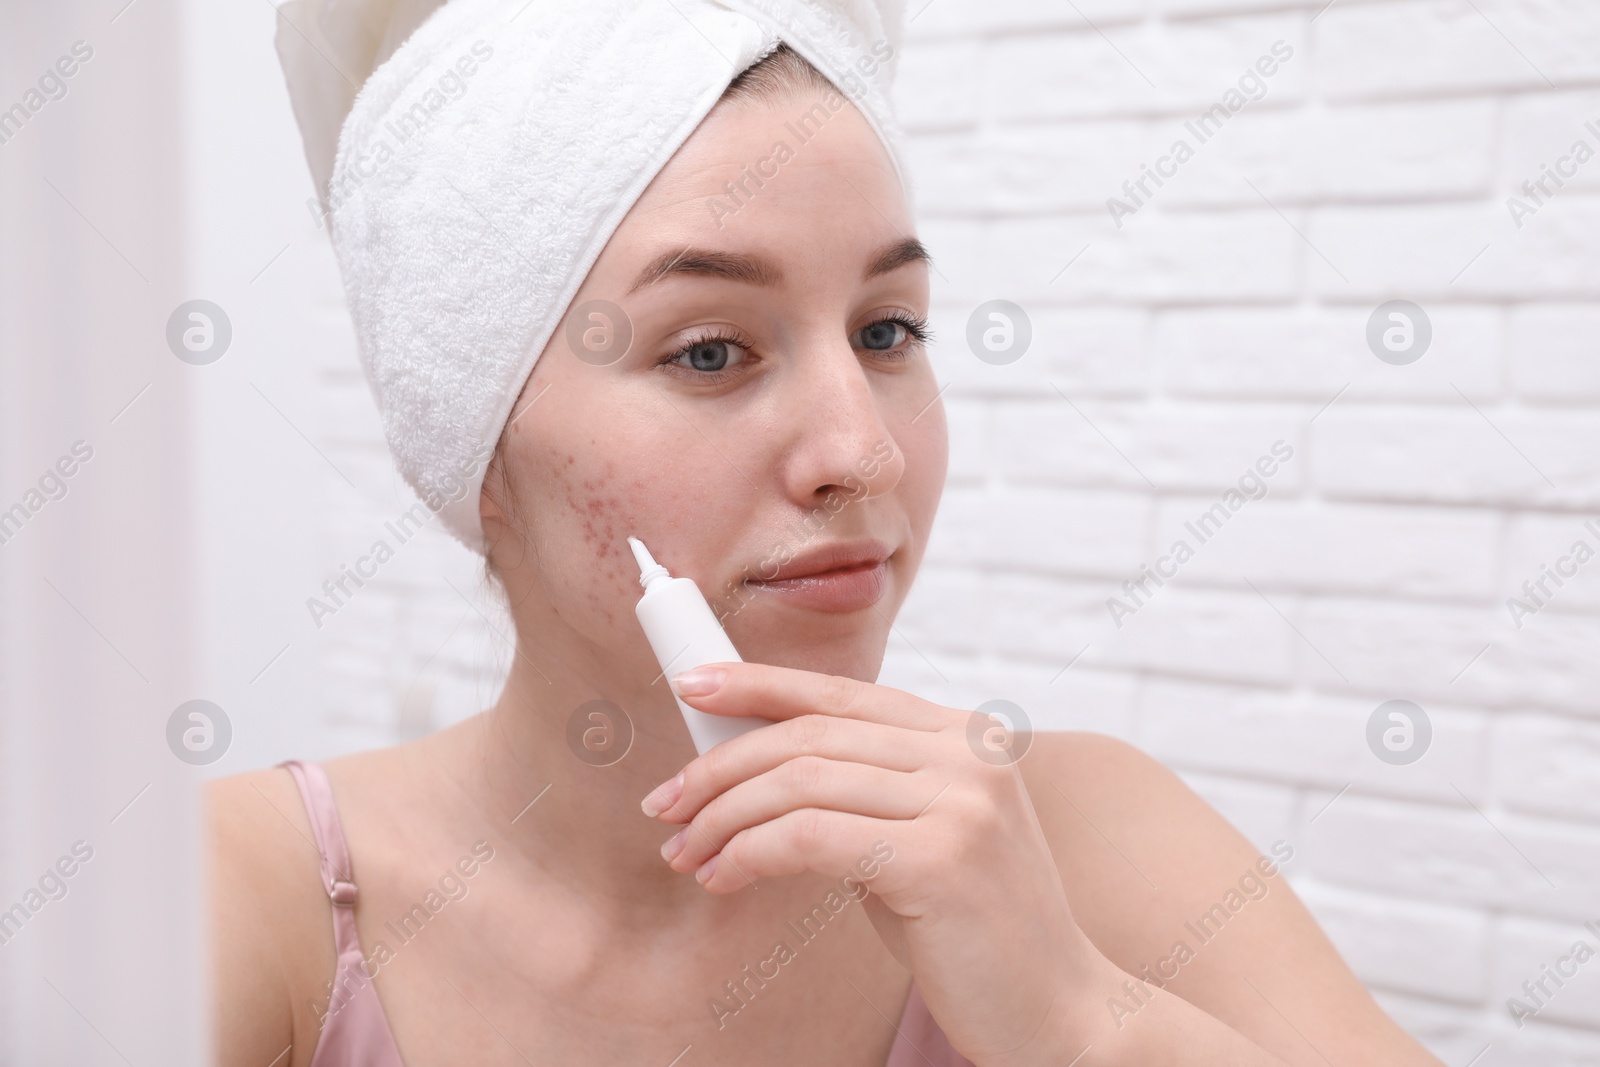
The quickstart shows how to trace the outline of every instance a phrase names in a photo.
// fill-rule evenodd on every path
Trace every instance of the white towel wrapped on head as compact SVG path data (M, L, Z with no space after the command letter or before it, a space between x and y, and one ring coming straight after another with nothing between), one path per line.
M343 20L354 52L378 63L343 120L326 197L335 248L366 371L398 469L449 529L472 549L484 551L478 503L485 466L524 383L594 262L626 213L737 75L785 41L840 88L879 134L905 186L889 92L898 55L903 0L453 0L437 9L383 61L386 29L373 13L387 2L401 21L417 19L436 0L351 0L366 20ZM323 0L319 24L303 26L316 0L297 0L299 10L286 6L278 37L314 175L347 89L322 72L317 87L294 73L333 57L317 44L317 25L337 25L329 0Z

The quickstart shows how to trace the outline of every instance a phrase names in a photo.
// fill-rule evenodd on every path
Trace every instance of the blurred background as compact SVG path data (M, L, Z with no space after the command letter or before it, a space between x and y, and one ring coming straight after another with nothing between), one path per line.
M882 680L957 707L1009 700L1036 730L1089 729L1124 737L1170 765L1263 849L1289 842L1288 878L1383 1005L1451 1067L1600 1064L1600 958L1518 1023L1508 1002L1581 941L1600 951L1600 164L1600 6L1565 0L910 0L898 90L923 239L935 255L935 353L952 431L951 478L926 568L897 625ZM271 1L93 0L48 5L13 0L0 9L0 1060L0 1065L203 1063L205 999L195 784L206 777L407 740L476 712L496 696L511 633L471 556L435 527L415 537L330 615L307 609L413 502L384 448L272 43L278 17Z

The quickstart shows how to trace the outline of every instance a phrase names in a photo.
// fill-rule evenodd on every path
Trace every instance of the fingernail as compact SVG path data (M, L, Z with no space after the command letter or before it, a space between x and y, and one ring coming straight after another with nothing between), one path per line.
M722 685L726 675L726 670L718 668L697 668L677 675L674 680L676 691L682 696L703 696L716 692Z
M683 849L686 840L687 826L668 839L661 847L661 854L664 860L670 863Z
M720 854L713 856L704 863L696 872L696 880L703 885L711 878L717 865Z
M641 808L647 816L654 817L671 807L681 797L684 783L684 773L680 771L678 775L658 786L641 801Z

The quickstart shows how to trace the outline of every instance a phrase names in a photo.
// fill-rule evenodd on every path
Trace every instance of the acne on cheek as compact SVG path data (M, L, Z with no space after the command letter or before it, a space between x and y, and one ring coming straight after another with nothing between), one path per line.
M575 596L581 586L583 601L594 614L614 626L618 604L625 605L631 622L632 605L642 593L637 567L625 538L654 530L658 544L645 537L651 548L679 556L684 548L691 549L702 517L719 513L718 504L727 487L713 477L696 477L684 471L667 478L641 473L633 461L602 458L605 453L636 455L639 451L597 438L580 438L559 443L553 440L528 459L542 484L538 495L553 521L542 529L541 544L562 543L571 557L560 565L576 584L566 587Z
M605 460L598 469L580 467L574 454L558 453L551 456L547 467L551 473L551 499L563 507L581 536L581 548L575 552L585 563L582 573L595 580L582 581L586 602L609 623L614 623L618 589L624 592L623 601L638 594L637 568L626 545L626 537L635 532L635 519L642 503L650 500L650 485L640 478L620 479L615 461ZM590 441L590 448L599 448L598 442Z

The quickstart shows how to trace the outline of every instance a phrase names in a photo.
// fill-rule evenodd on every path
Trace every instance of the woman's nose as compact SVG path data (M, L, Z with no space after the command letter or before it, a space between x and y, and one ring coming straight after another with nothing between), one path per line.
M894 489L905 472L905 459L883 416L882 401L853 350L846 348L844 353L832 353L797 376L798 394L786 399L786 407L794 419L793 447L787 472L790 494L808 507L834 493L856 501L882 495Z

